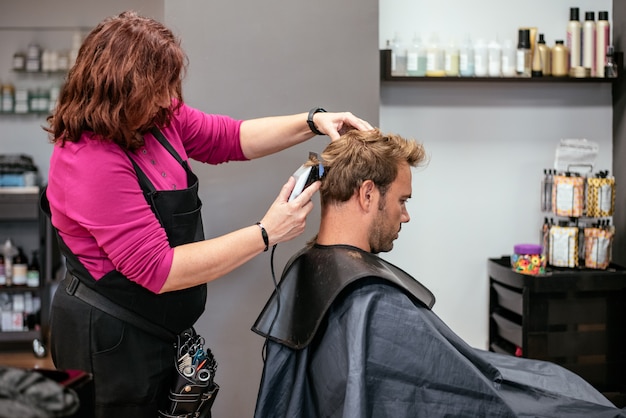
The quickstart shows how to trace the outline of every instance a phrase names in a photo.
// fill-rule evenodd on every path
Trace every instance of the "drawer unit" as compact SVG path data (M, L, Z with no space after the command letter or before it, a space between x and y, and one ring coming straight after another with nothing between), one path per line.
M524 275L511 270L509 257L487 260L490 286L489 333L489 343L491 351L554 362L576 373L603 392L626 393L626 268L612 264L607 270L575 269L549 269L546 274L537 276Z

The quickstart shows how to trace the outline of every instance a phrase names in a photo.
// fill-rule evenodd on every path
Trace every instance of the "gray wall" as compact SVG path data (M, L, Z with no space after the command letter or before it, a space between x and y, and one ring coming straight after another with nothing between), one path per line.
M190 62L184 93L187 102L208 112L223 113L239 118L306 112L313 106L322 106L329 110L349 110L377 124L379 103L378 24L378 0L354 0L339 2L324 0L318 2L278 0L260 2L173 0L165 2L165 22L182 37ZM263 339L249 330L273 289L269 251L227 276L210 283L207 309L197 328L207 339L219 362L217 376L221 389L214 408L216 417L246 417L252 415L261 374ZM280 154L252 162L232 163L215 167L194 165L200 179L206 235L212 237L253 224L261 218L293 171L306 159L308 151L321 151L328 141L326 137L319 137ZM319 216L317 206L302 238L277 246L274 263L276 274L280 275L286 260L316 232Z

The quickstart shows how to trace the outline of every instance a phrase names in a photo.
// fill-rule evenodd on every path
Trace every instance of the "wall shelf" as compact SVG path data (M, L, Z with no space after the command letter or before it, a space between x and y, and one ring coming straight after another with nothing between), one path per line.
M446 83L473 83L477 82L500 83L569 83L573 84L604 83L614 83L620 80L623 69L623 52L616 52L617 65L620 70L620 78L594 78L555 77L551 76L543 77L478 77L474 76L470 77L438 77L416 76L399 76L391 75L391 49L380 50L381 76L381 80L385 82L400 82L423 83L441 82Z

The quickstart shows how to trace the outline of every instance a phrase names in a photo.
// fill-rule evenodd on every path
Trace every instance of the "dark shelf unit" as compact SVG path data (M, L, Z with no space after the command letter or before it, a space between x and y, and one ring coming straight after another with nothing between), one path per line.
M387 82L392 82L429 83L435 82L444 83L474 83L478 82L499 83L561 83L584 84L591 83L595 84L602 83L607 83L611 84L617 82L622 76L621 72L619 78L600 78L590 77L586 78L560 77L549 76L543 77L463 77L459 76L451 77L404 76L399 76L391 75L391 49L380 50L380 61L381 67L380 72L382 81ZM618 67L620 71L623 67L623 52L616 52L615 56Z
M15 286L7 287L0 287L0 293L9 295L29 293L40 298L40 310L36 316L36 328L22 331L0 331L0 348L5 349L21 349L25 347L33 347L34 340L39 340L40 344L46 345L48 333L50 295L50 285L62 263L53 229L47 217L41 211L39 207L40 187L25 187L23 188L0 188L0 235L2 239L2 245L7 237L2 233L7 229L12 232L19 231L20 234L28 235L35 244L34 249L38 250L40 269L40 287Z
M547 274L535 276L521 274L512 270L509 256L487 260L490 290L489 309L489 347L491 351L557 363L582 377L621 407L626 406L626 268L613 264L606 270L548 268Z

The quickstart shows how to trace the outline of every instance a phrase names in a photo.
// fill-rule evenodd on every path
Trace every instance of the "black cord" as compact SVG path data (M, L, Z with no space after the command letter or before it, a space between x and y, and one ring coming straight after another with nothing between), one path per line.
M277 299L275 315L271 323L265 339L265 341L262 350L262 359L265 364L266 358L267 345L268 343L270 334L275 322L277 319L280 308L280 298L281 300L280 290L276 279L274 267L274 255L277 244L273 244L272 248L270 260L271 273Z

